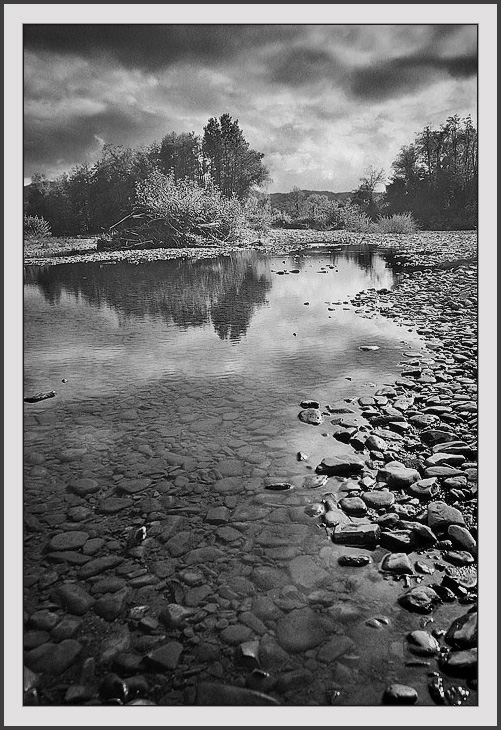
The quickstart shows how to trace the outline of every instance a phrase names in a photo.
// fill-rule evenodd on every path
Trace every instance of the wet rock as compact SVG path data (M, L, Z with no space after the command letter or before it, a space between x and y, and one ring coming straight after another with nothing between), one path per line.
M72 638L81 625L81 621L70 617L64 617L51 632L51 637L58 642L63 640Z
M224 557L223 551L218 548L210 546L198 548L189 552L184 558L186 565L191 565L216 561Z
M430 696L435 703L435 704L442 705L446 702L444 689L443 680L441 676L438 672L430 672L428 680L428 688Z
M451 437L451 432L439 429L428 429L420 433L420 437L423 442L430 446L433 446L439 443L444 443L450 441Z
M322 461L316 468L316 472L320 474L326 474L329 476L348 476L352 474L356 474L362 471L364 467L364 463L362 460L355 457L335 457L325 457Z
M237 477L243 475L243 462L239 460L235 459L226 459L217 463L216 468L219 473L224 477Z
M468 551L475 556L477 551L476 541L473 537L468 529L459 525L453 524L448 527L447 534L453 543L455 545Z
M410 485L407 490L409 494L423 501L431 499L438 491L438 484L436 476L428 479L421 479Z
M449 628L445 636L445 640L455 649L465 649L475 647L478 642L478 625L477 612L473 612L464 615L453 622Z
M117 484L117 490L124 493L133 495L145 490L151 483L151 479L147 478L143 478L141 479L124 479L120 480Z
M396 553L403 552L409 552L413 550L415 546L415 542L412 530L396 530L390 531L386 530L382 530L380 534L380 542L381 546Z
M478 653L476 648L459 651L454 651L447 655L440 657L439 662L440 669L447 674L454 677L476 677L478 664Z
M109 555L88 562L80 568L79 577L84 580L110 569L114 568L123 562L123 558L116 555Z
M162 609L158 617L161 622L168 628L176 629L185 624L186 622L194 613L192 609L188 609L181 605L172 603L173 604L168 604L166 608Z
M436 477L445 478L463 475L462 474L461 470L452 467L444 466L433 466L424 468L424 474L426 478Z
M303 669L297 669L281 675L278 677L275 688L279 694L283 694L306 687L313 683L314 677L311 671Z
M369 564L371 560L370 556L364 555L348 555L346 554L339 557L338 561L339 565L343 566L352 567L361 567L365 566Z
M259 595L252 599L251 608L252 613L254 614L263 621L273 621L278 619L283 615L282 612L271 599L266 596Z
M265 489L273 491L288 491L293 489L293 485L288 482L278 482L271 480L265 481Z
M286 586L288 582L287 576L281 571L275 568L265 566L261 566L254 569L251 576L254 584L259 588L266 591L276 587Z
M428 526L436 533L444 531L450 526L454 524L464 526L464 519L462 513L457 509L448 505L442 501L436 501L428 504Z
M129 594L129 590L125 588L113 594L108 594L96 600L93 609L96 614L108 621L114 621L120 614L124 607L125 601Z
M412 705L416 703L418 698L418 694L416 690L410 686L399 684L392 684L385 689L383 696L383 703L393 705Z
M357 646L354 641L347 636L343 635L338 635L331 639L320 648L317 654L318 661L330 664L334 662L341 656L352 653L357 650Z
M367 506L364 501L364 500L359 497L346 497L339 500L339 505L346 514L350 515L359 516L364 516L367 512Z
M470 552L466 551L454 550L449 550L444 553L444 559L456 566L460 566L471 565L475 563L475 559Z
M313 425L320 425L324 420L323 416L321 412L318 408L306 408L298 414L299 419L305 423Z
M381 571L388 572L395 574L407 574L412 575L414 572L408 556L406 553L387 553L381 562Z
M102 500L97 506L96 509L97 512L103 514L115 514L133 505L133 503L130 499L114 497L110 497Z
M82 547L89 538L89 534L84 531L78 531L74 531L61 533L52 538L49 543L49 549L55 551L77 550Z
M33 630L25 632L23 639L23 649L28 650L33 649L49 641L50 636L48 632L44 631Z
M427 586L418 586L410 589L399 598L399 603L405 608L413 612L424 614L430 613L440 600L438 594L431 588Z
M230 511L226 506L222 506L212 508L207 512L205 520L209 523L218 525L227 523L230 515Z
M412 527L412 532L415 543L421 546L426 547L431 547L437 544L437 538L432 530L427 526L423 524L419 523L415 523Z
M307 489L314 489L319 488L324 486L328 480L327 475L309 475L304 478L302 485L302 488Z
M352 545L360 547L366 547L369 549L374 549L378 542L381 534L381 530L378 524L347 524L343 525L339 524L335 528L332 538L335 543L346 545Z
M327 578L329 574L317 564L313 557L309 556L297 556L290 562L288 567L293 583L307 589L319 584Z
M66 639L57 644L51 643L44 644L26 653L25 658L25 662L28 667L35 672L46 674L57 675L61 674L70 667L82 651L82 647L80 643L71 639Z
M108 673L101 683L99 689L99 695L102 699L107 700L116 699L124 702L127 700L129 691L127 683L115 673Z
M42 609L35 612L30 616L29 623L30 626L36 629L46 631L50 631L60 622L60 616L56 613L47 609Z
M95 599L80 585L73 583L69 583L61 585L53 592L51 597L68 611L73 614L81 616L86 614L89 609L93 606Z
M387 442L382 438L376 435L372 434L367 439L365 442L365 447L370 451L378 451L383 453L387 450L388 446Z
M183 650L183 645L176 641L172 641L152 651L145 657L144 662L147 666L156 671L174 670L177 666Z
M437 654L440 650L440 646L436 638L426 631L422 630L418 630L408 633L406 639L407 637L408 646L411 652L419 656L432 656Z
M210 682L200 682L197 686L195 700L194 704L205 706L248 706L279 705L278 701L270 696L250 689L238 687L230 685Z
M235 660L237 664L246 668L247 669L254 669L259 667L259 660L258 656L259 650L259 641L255 640L256 641L248 641L241 644L238 647L235 653Z
M425 461L425 465L429 467L436 466L441 466L445 465L450 466L461 466L466 460L464 456L459 454L451 454L442 452L438 452L428 457Z
M326 636L326 631L323 623L315 612L309 608L306 607L293 610L284 616L277 622L276 631L276 638L280 646L287 651L292 652L302 652L315 647L322 642L323 642Z
M312 400L305 400L301 401L300 405L302 409L319 409L320 405L318 401Z
M396 461L392 461L387 463L384 468L379 470L377 476L378 481L382 481L392 488L407 488L413 483L419 481L421 477L420 473L415 469L409 468L400 462Z
M362 495L362 499L369 508L376 509L385 508L391 506L395 501L395 496L392 492L388 491L375 490L363 493Z

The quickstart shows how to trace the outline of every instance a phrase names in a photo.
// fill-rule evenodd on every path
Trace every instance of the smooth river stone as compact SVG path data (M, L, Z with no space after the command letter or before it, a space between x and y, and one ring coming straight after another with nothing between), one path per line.
M413 483L421 479L420 473L415 469L405 467L405 465L397 461L387 462L384 468L380 469L377 476L378 481L384 481L389 487L402 488L408 487Z
M49 548L54 551L66 551L77 550L85 544L89 538L89 534L84 531L73 531L62 533L53 537L49 543Z
M393 493L388 491L381 491L375 490L371 492L366 492L361 495L363 500L369 508L377 509L390 506L395 502L395 497Z
M422 630L416 630L408 634L407 637L408 646L411 652L419 656L432 656L438 653L440 649L440 646L436 638L426 631Z
M124 493L129 494L135 494L142 491L148 487L151 483L151 479L147 478L140 479L123 479L117 483L117 490Z
M476 646L478 642L478 614L476 612L466 614L452 622L444 638L451 647L458 649L466 649Z
M291 560L288 567L293 583L303 588L309 589L321 583L329 577L329 574L317 564L313 557L309 556L299 556Z
M347 476L361 472L366 464L362 460L355 457L335 457L325 457L322 461L316 468L316 472L320 474L326 474L330 476Z
M383 701L385 704L398 705L411 705L415 704L418 698L418 694L416 690L409 686L401 684L392 684L385 689L383 696Z
M461 512L457 509L449 505L442 501L436 501L428 504L428 525L434 532L445 530L451 525L455 524L457 525L464 526L464 518Z
M298 415L300 420L311 425L318 425L322 423L324 419L320 410L315 408L308 408L301 411Z
M51 643L44 644L25 654L25 663L33 671L46 674L59 675L63 673L67 668L71 666L82 650L81 644L74 640L70 639L66 639L57 644Z
M319 617L312 609L305 607L306 608L294 609L280 619L277 623L276 630L276 638L280 646L288 652L302 652L315 647L324 641L327 635L326 630L323 623Z

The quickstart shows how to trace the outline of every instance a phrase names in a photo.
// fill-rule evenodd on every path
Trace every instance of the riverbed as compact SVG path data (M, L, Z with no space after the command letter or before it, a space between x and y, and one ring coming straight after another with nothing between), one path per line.
M25 703L47 705L149 703L174 706L250 704L380 706L389 686L411 687L418 705L434 705L429 673L437 672L442 680L444 703L477 705L472 636L465 646L443 641L453 622L476 608L476 582L421 613L403 608L399 599L412 587L436 584L457 565L448 558L460 550L471 577L476 566L476 549L434 541L388 549L388 542L350 546L334 539L341 523L324 519L331 506L353 525L384 526L390 514L398 518L387 532L408 531L413 518L427 526L426 505L437 501L465 515L463 527L476 543L476 377L476 237L463 232L345 246L337 242L268 242L267 247L162 259L92 260L27 267L25 275L25 395L56 390L56 396L25 405L25 644L28 675ZM392 460L421 473L408 486L426 477L432 442L422 442L419 415L469 449L455 476L444 472L434 482L433 499L417 499L416 493L379 476ZM363 462L363 471L321 475L318 466L327 457L350 463L354 455ZM409 633L434 629L437 649L420 655L409 645ZM459 678L444 671L451 652L470 651L468 667ZM346 502L374 492L387 494L379 509L368 501L362 515ZM407 556L410 568L387 571L380 563L388 553ZM378 419L385 448L364 450L364 440L378 429ZM365 558L358 567L339 564L348 555ZM428 574L415 570L420 559L431 568ZM410 402L399 411L399 397Z

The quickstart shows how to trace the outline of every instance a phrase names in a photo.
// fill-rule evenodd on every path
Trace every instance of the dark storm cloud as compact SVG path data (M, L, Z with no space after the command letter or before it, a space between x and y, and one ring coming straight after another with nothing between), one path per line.
M25 158L28 175L46 165L48 161L57 161L57 166L68 169L78 164L86 162L94 162L93 156L97 155L104 141L112 139L115 144L126 146L136 146L141 143L151 142L158 125L158 119L155 115L139 110L134 111L111 108L84 118L78 116L54 120L27 119L25 125Z
M197 61L219 63L241 54L247 49L255 49L270 43L281 43L292 40L303 32L301 26L235 25L154 25L149 24L117 25L68 25L25 25L24 30L24 43L27 50L51 52L66 55L77 55L88 58L98 55L111 57L127 68L137 68L148 71L154 71L182 61Z
M272 81L294 86L302 86L326 78L338 77L342 67L332 54L324 50L313 48L290 49L279 56L270 72L270 77Z
M354 71L351 77L351 91L353 95L361 99L382 99L395 98L405 94L409 94L442 77L467 78L474 76L477 72L477 58L473 55L458 56L454 58L434 58L420 54L393 60Z

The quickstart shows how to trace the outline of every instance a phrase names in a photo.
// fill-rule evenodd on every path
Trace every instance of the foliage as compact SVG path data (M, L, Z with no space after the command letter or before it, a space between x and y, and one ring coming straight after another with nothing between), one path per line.
M260 200L254 196L250 196L245 202L243 208L243 212L245 219L245 224L251 229L259 232L264 233L270 228L273 219L271 208L268 200Z
M92 166L81 165L51 181L36 172L32 177L32 183L25 188L25 213L41 216L48 221L55 235L71 235L95 233L104 233L117 222L130 215L137 201L138 185L146 180L156 171L181 185L175 190L178 196L186 181L193 183L188 198L193 201L201 199L197 187L208 189L204 205L210 209L209 200L215 201L215 187L219 188L219 195L230 201L235 197L244 202L254 187L260 185L268 179L268 173L262 162L263 154L252 150L245 139L237 121L233 121L229 114L224 114L218 119L209 119L203 140L193 132L179 134L172 132L164 136L160 143L154 142L149 147L136 149L106 144L103 148L101 156ZM257 228L266 226L267 215L255 205L249 212ZM216 207L219 215L225 206L219 199ZM232 211L235 207L233 201L226 207ZM221 230L226 230L226 223Z
M383 234L408 233L413 233L419 228L410 211L399 214L394 214L391 216L382 216L372 226L372 231Z
M142 247L173 246L181 246L202 241L217 242L238 238L245 223L243 208L236 198L228 199L223 196L217 187L210 185L203 187L193 180L185 179L176 181L172 172L166 175L155 169L146 179L138 182L136 188L136 202L133 213L112 227L110 245L120 245Z
M348 231L365 233L371 231L373 225L371 220L368 215L361 210L360 207L351 203L343 207L342 211L340 212L340 216L342 227Z
M373 220L375 220L379 214L379 208L375 194L377 185L383 184L385 177L384 169L377 170L370 165L365 171L364 175L360 180L360 186L352 193L351 202L359 207L363 213Z
M477 133L470 117L462 119L455 114L436 130L428 126L417 136L412 144L402 147L393 164L393 176L386 190L387 213L410 211L420 224L427 229L454 229L475 228L477 224L478 164L478 150Z
M41 238L49 237L52 235L49 223L42 217L26 215L25 213L24 218L24 234L26 237Z
M208 164L208 170L215 184L219 188L223 195L229 198L235 196L240 199L244 199L254 185L259 186L268 181L268 172L262 162L264 155L251 149L244 137L237 120L233 120L229 114L223 114L219 119L211 118L205 127L202 148Z

